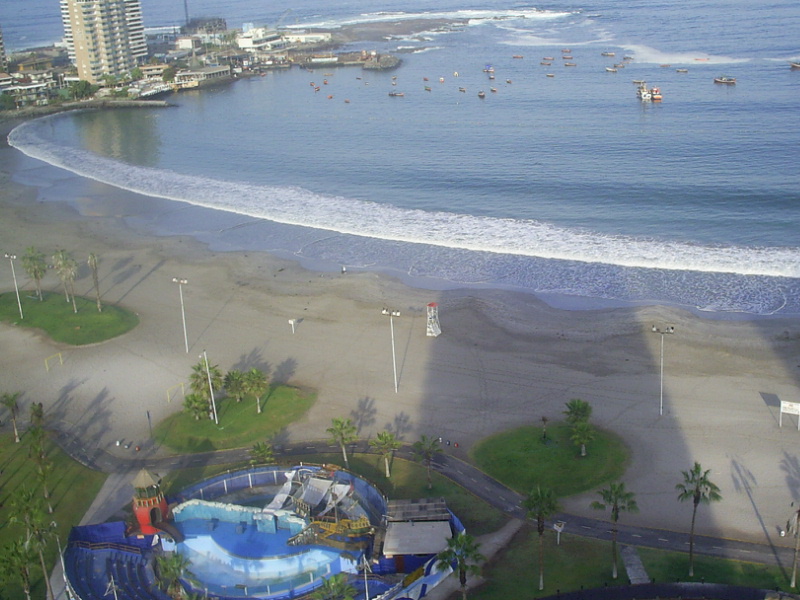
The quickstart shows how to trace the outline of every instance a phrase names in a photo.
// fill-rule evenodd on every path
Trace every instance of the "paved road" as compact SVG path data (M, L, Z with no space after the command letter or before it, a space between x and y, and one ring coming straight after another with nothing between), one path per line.
M78 439L60 431L56 438L63 450L88 467L108 473L132 472L144 468L157 472L164 472L182 468L244 462L250 459L249 448L244 448L166 457L144 456L128 459L114 455L101 449L86 450ZM525 510L522 506L523 497L473 466L446 452L436 455L432 468L511 517L526 519ZM774 546L706 536L695 536L695 553L779 566L785 569L791 569L793 555L792 538L787 537L785 546ZM618 540L621 544L684 552L688 551L688 535L683 532L620 525L618 529ZM572 535L607 540L611 539L610 522L582 517L570 514L558 514L552 521L564 521L566 525L563 535ZM328 442L318 440L275 446L276 456L285 457L340 452L339 447ZM350 453L374 453L365 440L350 445ZM398 457L414 460L411 446L406 445L397 452Z

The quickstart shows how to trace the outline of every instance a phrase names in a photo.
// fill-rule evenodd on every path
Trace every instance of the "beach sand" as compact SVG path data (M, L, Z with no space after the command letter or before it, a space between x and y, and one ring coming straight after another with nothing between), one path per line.
M82 262L76 291L91 297L93 281L84 257L97 254L103 302L122 305L138 313L142 323L129 334L96 346L75 348L57 344L36 333L0 324L3 391L23 390L23 415L31 401L44 402L48 424L80 435L86 445L133 458L134 450L114 445L120 439L142 446L142 453L165 453L148 445L148 410L153 423L182 407L179 388L204 350L221 369L260 367L277 380L317 390L320 398L307 415L282 434L289 441L324 438L332 417L353 417L363 438L389 428L409 443L426 433L453 442L446 450L466 457L476 442L508 428L560 419L566 402L578 397L594 405L593 424L620 434L633 453L624 481L637 495L641 513L623 516L625 522L686 532L690 525L691 505L676 502L675 483L698 460L721 488L724 502L699 508L697 532L783 545L790 541L777 535L789 515L790 502L800 498L797 417L786 417L779 429L779 400L797 401L799 322L788 319L721 320L699 317L686 310L659 306L575 311L555 309L531 295L486 289L436 292L411 288L393 279L370 272L315 272L262 252L216 252L190 237L154 236L127 216L149 210L150 202L42 165L46 172L64 174L41 189L24 185L39 164L4 145L0 150L0 234L4 251L20 254L32 244L48 254L63 247ZM664 342L664 415L659 417L660 336L650 332L652 324L677 328ZM439 302L442 336L427 338L425 306ZM394 392L390 322L380 311L384 306L402 311L393 321L399 388ZM594 492L563 501L565 511L600 517L588 507ZM178 288L172 277L182 277L190 351L185 353ZM0 290L14 290L8 264L0 268ZM78 181L71 203L43 199L62 196ZM29 292L34 288L17 262L21 286ZM50 272L43 287L58 290L60 281ZM63 363L51 359L48 372L44 360L60 352ZM288 320L297 319L294 334Z

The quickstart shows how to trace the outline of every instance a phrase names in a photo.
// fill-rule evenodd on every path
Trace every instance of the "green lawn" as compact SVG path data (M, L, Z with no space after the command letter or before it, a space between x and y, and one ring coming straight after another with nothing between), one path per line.
M316 393L289 386L277 386L263 401L263 412L257 415L255 400L249 396L237 403L234 398L224 398L217 402L219 426L209 419L205 418L197 420L184 411L173 414L157 424L154 430L154 438L157 442L179 453L191 453L251 446L257 442L266 440L303 416L316 400Z
M120 307L109 305L103 306L102 312L97 312L96 301L81 297L76 297L77 314L73 311L72 302L66 302L64 294L52 293L44 293L41 302L28 292L21 292L21 298L24 318L20 319L18 306L15 292L0 293L0 321L21 327L40 329L55 341L72 345L83 345L101 342L122 335L138 325L140 319L133 313Z
M498 553L492 561L483 567L483 574L487 579L486 583L470 594L470 600L510 600L555 595L559 592L575 591L583 587L588 589L612 585L622 585L627 583L623 567L616 583L611 576L611 554L609 542L569 535L568 531L561 535L561 545L556 545L556 533L549 528L544 535L544 591L538 591L539 571L539 539L535 524L527 522L504 550Z
M694 564L694 578L688 578L688 553L666 552L640 547L639 554L650 577L656 581L701 581L767 589L779 589L789 592L790 572L791 565L784 571L778 567L732 560L725 560L695 554Z
M58 523L57 529L62 545L66 543L71 527L78 524L98 493L106 478L106 474L85 468L65 454L52 442L47 443L47 453L54 465L49 481L53 510L52 519ZM8 523L15 491L26 487L41 490L36 475L34 463L28 458L28 446L24 435L20 444L14 444L13 433L3 433L0 437L0 555L6 545L23 536L23 528L16 524ZM45 594L44 584L38 563L31 568L33 583L33 598L43 598ZM25 597L20 586L15 583L2 585L3 597L12 600L21 600ZM57 558L57 544L54 540L48 546L45 556L49 568L53 567Z
M596 430L596 439L587 445L587 457L580 457L579 449L570 440L570 427L564 423L555 423L547 427L547 442L542 441L542 427L528 426L497 434L478 443L472 451L472 457L477 466L493 477L522 494L528 494L536 485L551 488L558 497L571 495L600 487L604 484L622 478L629 459L629 450L618 436L608 431Z

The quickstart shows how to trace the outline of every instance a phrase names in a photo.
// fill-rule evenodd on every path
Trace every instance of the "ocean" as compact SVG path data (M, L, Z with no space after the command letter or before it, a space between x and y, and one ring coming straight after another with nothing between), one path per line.
M190 15L224 16L232 28L246 23L333 28L358 23L438 18L458 24L424 31L345 47L398 54L404 62L392 71L370 72L355 68L277 71L222 87L170 96L174 109L120 110L60 115L24 124L11 133L9 142L30 157L121 189L181 202L182 208L128 219L159 234L191 234L218 250L260 249L295 258L311 268L381 271L431 289L471 286L523 290L561 306L580 307L654 303L674 305L715 315L800 315L800 175L795 167L799 145L800 71L790 71L788 60L799 60L800 8L789 2L750 3L734 0L526 5L513 3L379 2L370 4L309 2L290 9L249 1L218 7L209 0L189 2ZM50 2L31 0L22 7L3 7L0 17L7 45L58 38L61 26ZM145 27L171 26L183 20L183 2L142 1ZM663 102L646 104L636 98L634 79L662 89ZM713 78L722 74L738 78L735 86L715 84ZM614 73L605 70L624 56L633 57ZM565 48L576 66L564 67Z

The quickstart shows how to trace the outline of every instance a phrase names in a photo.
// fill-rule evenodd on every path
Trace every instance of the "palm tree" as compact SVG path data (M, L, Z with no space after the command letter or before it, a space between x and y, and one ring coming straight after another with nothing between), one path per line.
M12 581L16 580L21 586L27 600L31 600L31 582L30 565L36 561L35 553L30 544L26 543L26 539L19 539L4 547L0 553L0 569L2 572L4 581Z
M559 506L553 490L549 488L544 488L537 485L528 495L522 504L526 509L529 518L536 519L539 538L539 590L544 590L544 559L543 536L545 529L545 521L553 515L559 510Z
M255 465L258 464L275 464L274 450L271 444L267 442L258 442L252 446L251 453L251 464Z
M224 384L224 379L218 366L209 364L207 372L206 367L205 360L200 360L198 363L192 366L192 372L189 379L190 387L194 393L198 394L210 403L209 375L210 373L211 385L215 392L221 389Z
M53 469L53 463L48 457L46 453L45 446L46 435L44 429L39 426L34 426L29 431L28 439L30 444L28 455L36 465L38 478L42 486L43 493L43 497L47 503L48 513L53 514L53 509L50 500L50 494L48 486L49 476Z
M798 559L798 554L800 554L800 508L793 511L791 516L787 523L786 529L795 537L795 545L791 580L790 585L791 589L796 587ZM794 507L794 501L790 506Z
M191 393L184 396L183 407L184 409L197 420L199 420L204 416L209 415L208 406L208 400L197 393Z
M17 401L22 392L15 392L13 393L3 393L0 397L0 404L1 404L10 410L15 439L15 443L20 443L20 438L18 432L16 419L19 409Z
M432 489L432 476L431 478L432 464L435 456L443 451L437 438L429 437L423 434L420 439L413 444L413 450L415 458L426 466L427 475L428 489Z
M323 580L321 587L311 595L312 600L353 600L356 594L356 589L348 582L348 576L344 573L339 573Z
M99 290L98 267L98 261L97 257L94 253L90 253L87 262L92 272L93 283L95 291L96 296L96 300L98 312L102 312L102 307L100 294Z
M246 392L246 385L243 371L235 369L228 371L224 377L224 385L226 392L234 397L237 403L241 401L242 397Z
M626 490L623 482L610 483L608 488L601 489L598 492L603 501L592 501L591 508L598 510L603 510L610 509L612 524L612 578L617 579L618 574L617 551L617 539L618 529L617 524L621 512L637 513L639 510L636 502L634 493Z
M580 399L572 399L566 403L566 409L563 414L565 414L567 422L573 425L579 422L587 422L590 420L592 412L592 406L587 402Z
M246 393L251 394L256 398L257 414L261 414L262 410L260 399L263 394L269 389L269 383L264 372L256 368L252 368L244 374L245 381Z
M332 442L340 446L345 464L349 470L349 463L346 448L347 444L354 442L357 438L357 428L352 422L350 418L340 418L334 417L332 420L332 426L325 431L330 434Z
M41 281L46 273L47 269L44 254L33 246L26 248L26 252L22 259L23 267L28 275L35 281L37 295L40 301L43 299L41 288Z
M72 290L72 285L77 274L77 263L68 252L62 249L57 251L52 257L55 268L64 286L65 296L67 302L72 301L74 312L77 313L77 310L75 302L74 293L70 294Z
M33 490L23 487L17 493L11 501L11 513L9 521L13 523L19 523L24 526L26 533L26 543L30 545L31 551L37 553L47 589L47 598L52 600L54 596L44 558L44 553L48 538L52 537L54 530L53 522L48 522L42 500Z
M389 431L378 432L376 438L369 441L370 446L380 454L383 458L385 466L385 472L387 479L391 477L390 468L390 460L394 452L401 447L401 442L396 438L395 434Z
M586 457L586 444L594 440L595 436L594 428L587 421L579 421L574 424L571 429L571 436L570 438L575 445L580 447L580 457Z
M33 402L30 406L30 422L32 427L40 427L43 425L44 417L44 412L43 405L40 401L39 403Z
M478 564L486 559L478 550L480 546L472 536L463 531L447 540L447 548L437 555L437 565L440 569L451 568L458 573L462 596L463 600L467 599L467 574L479 575L480 569Z
M161 554L156 557L156 566L158 574L159 584L168 594L177 595L181 593L182 587L180 580L181 578L194 576L189 569L191 564L190 560L180 553L173 552L168 554Z
M693 553L694 533L697 509L701 502L705 504L722 500L719 487L709 479L710 470L703 471L700 463L695 461L693 468L688 471L682 471L683 481L675 485L679 493L678 500L682 502L692 499L693 509L690 533L689 576L694 577L693 562Z

